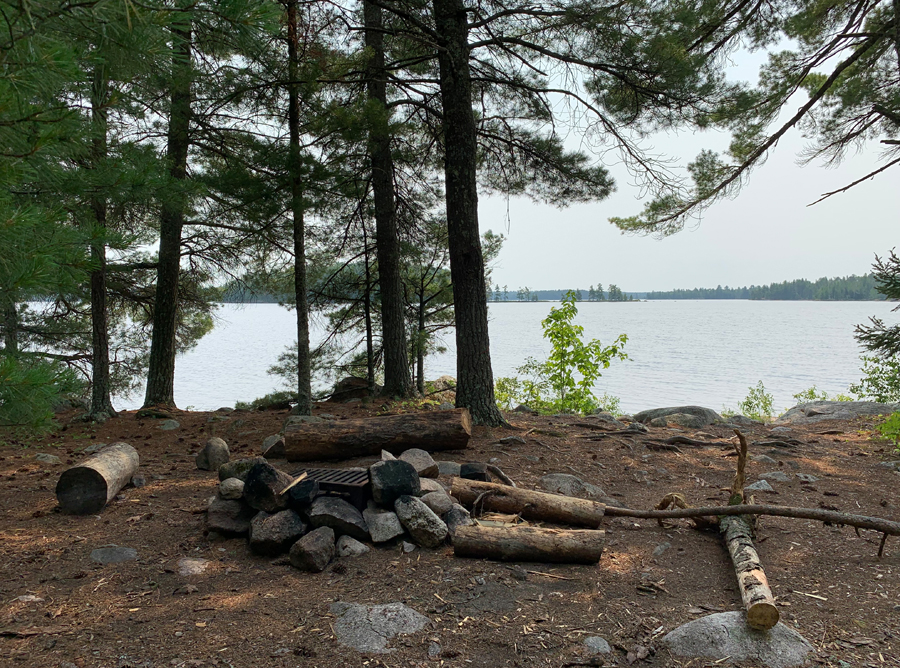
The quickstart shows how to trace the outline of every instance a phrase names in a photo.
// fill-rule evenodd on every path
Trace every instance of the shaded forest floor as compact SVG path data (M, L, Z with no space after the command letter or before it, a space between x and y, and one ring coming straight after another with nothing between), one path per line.
M180 429L162 432L157 421L125 413L103 425L87 425L63 414L59 430L24 446L8 436L0 448L0 651L4 665L29 667L298 666L484 666L560 666L587 659L583 638L602 635L614 648L598 665L628 665L627 653L640 645L652 650L639 666L708 666L713 662L674 659L657 640L685 621L713 612L742 609L728 553L718 535L699 532L683 519L662 528L650 520L607 519L607 548L599 566L512 565L454 558L450 547L404 553L398 546L378 547L361 557L336 561L322 574L301 573L280 560L252 555L243 539L208 539L203 511L218 482L214 473L196 470L193 457L210 435L225 438L234 458L259 454L263 438L279 431L287 411L227 413L177 413ZM888 539L884 558L876 558L880 535L803 520L762 517L756 542L785 622L800 631L817 649L814 664L829 666L900 666L900 540ZM733 436L727 427L711 426L701 430L658 428L645 435L588 440L596 431L577 425L587 420L510 414L511 429L476 428L468 450L438 453L435 459L494 462L520 486L535 488L545 473L572 473L635 508L652 508L669 492L682 492L691 505L726 504L735 463L731 447L681 447L682 453L650 450L651 441L679 433L697 438ZM770 481L778 494L757 494L757 502L839 510L900 520L899 474L878 463L898 458L884 442L871 439L872 420L798 426L789 434L803 443L782 453L756 447L750 454L769 454L777 464L749 463L748 484L761 473L779 470L791 475L791 482ZM59 514L53 490L60 474L90 443L124 441L138 448L147 486L127 489L98 516L75 517ZM329 605L336 601L372 604L400 601L432 619L432 626L419 634L394 638L389 655L362 655L335 642ZM137 549L138 560L104 566L91 561L91 550L111 544ZM319 404L314 411L342 418L377 412L378 406ZM180 576L176 562L185 556L211 561L203 575ZM764 425L745 429L751 441L786 437ZM34 459L39 452L58 455L62 463L50 465ZM526 444L498 443L499 438L525 435ZM290 472L301 466L273 459L274 464ZM797 472L818 477L810 484L797 480ZM440 656L427 656L433 642L441 646ZM372 458L347 461L345 466L370 464Z

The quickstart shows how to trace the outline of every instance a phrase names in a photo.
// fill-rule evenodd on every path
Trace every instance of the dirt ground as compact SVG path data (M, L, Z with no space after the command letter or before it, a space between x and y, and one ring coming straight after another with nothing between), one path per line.
M0 665L69 668L188 667L485 666L564 666L589 661L582 640L597 635L607 638L614 651L592 665L701 666L724 665L673 658L658 642L665 632L710 612L742 609L730 559L718 534L697 532L686 519L661 528L655 521L608 518L607 550L598 566L515 565L453 558L451 547L403 553L399 546L379 547L359 558L337 560L322 574L299 573L283 560L252 555L244 540L208 538L203 511L218 482L215 473L196 470L193 456L210 435L225 437L234 457L258 455L263 438L279 430L287 412L231 412L215 423L205 412L179 412L180 429L162 432L157 421L126 413L102 425L87 425L63 414L59 430L26 444L0 433ZM888 539L884 557L876 557L880 535L803 520L762 517L756 542L785 623L799 630L816 648L813 666L900 666L900 539ZM681 492L692 505L725 504L736 461L730 447L681 447L681 453L647 449L648 439L673 436L672 428L651 429L648 435L587 440L599 432L577 425L585 419L509 414L511 429L476 428L468 450L439 453L436 459L495 462L520 486L534 488L543 473L573 473L634 508L652 508L667 492ZM778 494L759 494L757 502L838 510L899 520L898 474L877 464L892 457L892 447L872 438L872 421L801 426L789 434L803 443L788 451L750 450L779 460L776 465L751 462L747 482L772 469L816 475L816 483L772 482ZM127 490L97 516L74 517L58 513L54 490L58 477L91 443L125 441L137 447L148 485ZM362 655L335 642L329 605L335 601L374 604L401 601L434 621L424 632L391 640L392 654ZM101 566L90 559L92 549L112 544L136 549L138 560ZM344 418L376 413L382 406L319 404L314 411ZM202 576L179 576L175 563L182 557L203 557L213 563ZM725 426L679 432L700 438L732 436ZM773 439L769 426L746 428L750 440ZM63 463L47 464L34 460L37 453L57 454ZM500 437L526 434L526 444L498 444ZM290 472L300 466L276 460L272 462ZM428 656L433 642L441 646L440 656ZM373 460L357 459L340 465L365 465Z

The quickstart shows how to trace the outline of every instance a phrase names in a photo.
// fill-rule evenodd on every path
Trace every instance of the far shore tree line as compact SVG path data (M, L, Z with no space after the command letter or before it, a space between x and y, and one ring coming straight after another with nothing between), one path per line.
M501 286L497 284L492 288L488 285L487 294L487 300L493 302L506 302L562 301L569 296L575 301L634 301L636 297L625 293L613 283L609 285L608 290L604 291L602 284L598 284L596 288L592 285L587 291L583 291L579 288L566 290L531 290L528 286L519 288L513 292L509 290L507 286Z
M616 152L648 195L641 215L610 219L625 233L671 235L721 197L732 196L784 133L797 126L811 143L806 155L835 163L868 142L878 142L882 164L870 174L849 177L848 188L900 162L900 20L896 1L849 0L830 3L656 2L637 0L608 4L553 0L536 4L495 0L359 0L348 3L288 0L150 0L140 3L0 0L5 23L0 42L0 325L0 424L25 428L47 425L60 397L87 396L87 420L115 418L112 397L145 386L144 407L173 409L176 357L210 331L220 286L278 296L296 315L297 342L283 358L299 413L311 412L313 374L346 370L382 380L386 397L409 398L422 390L423 364L439 328L455 326L457 361L456 401L481 425L505 423L496 403L488 336L490 266L504 239L481 229L479 194L529 198L560 207L605 199L616 187L603 161ZM681 177L640 141L650 133L681 128L719 128L733 133L726 155L703 151ZM738 47L770 52L756 86L726 79L730 58ZM893 327L873 322L864 340L878 346L900 335ZM323 346L310 347L310 317L322 317L332 334ZM616 286L588 289L586 299L626 300ZM784 122L778 120L800 91L809 99ZM564 137L581 134L583 150L567 150Z

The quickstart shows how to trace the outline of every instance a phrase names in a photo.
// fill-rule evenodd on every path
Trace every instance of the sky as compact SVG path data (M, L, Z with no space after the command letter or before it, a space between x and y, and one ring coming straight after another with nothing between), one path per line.
M807 143L797 130L791 132L770 152L768 160L752 172L748 182L735 199L719 201L707 210L699 224L690 224L682 231L666 239L621 234L607 219L637 214L643 209L640 190L622 165L606 164L617 183L617 192L602 202L557 209L522 198L480 197L479 206L480 227L504 234L507 239L494 266L491 282L508 288L563 289L615 284L627 292L703 287L757 285L801 278L813 279L867 273L876 254L883 255L899 244L898 225L900 198L896 168L811 207L821 194L843 186L869 172L877 163L877 146L847 159L836 169L816 164L800 166L797 158ZM711 132L683 132L678 135L658 135L647 142L656 152L675 157L684 165L704 148L726 149L729 136ZM747 81L754 76L762 57L743 54L732 75ZM791 114L804 100L787 108Z

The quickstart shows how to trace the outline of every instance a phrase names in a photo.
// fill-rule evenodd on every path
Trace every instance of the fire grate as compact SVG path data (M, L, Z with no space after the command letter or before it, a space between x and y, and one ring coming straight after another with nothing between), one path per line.
M308 478L318 482L320 490L328 494L342 497L361 511L365 510L368 501L371 497L371 486L367 470L316 468L304 468L296 471L292 474L295 478L305 472Z

